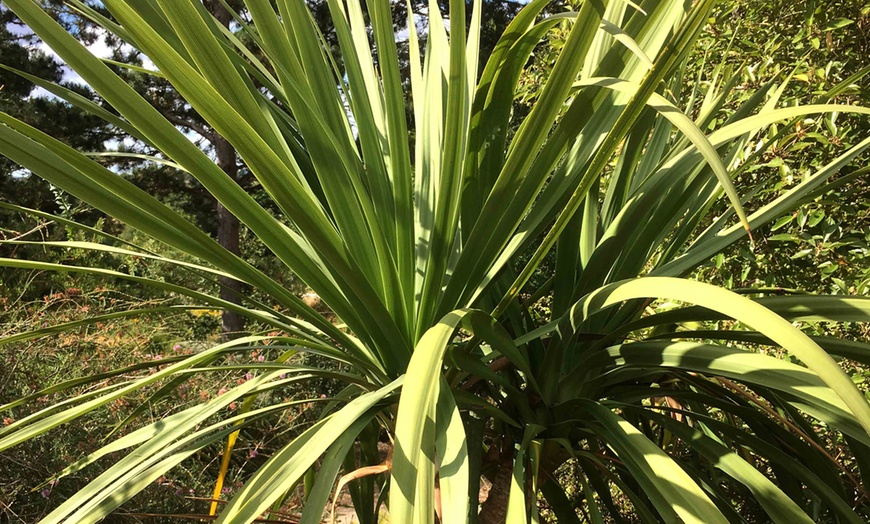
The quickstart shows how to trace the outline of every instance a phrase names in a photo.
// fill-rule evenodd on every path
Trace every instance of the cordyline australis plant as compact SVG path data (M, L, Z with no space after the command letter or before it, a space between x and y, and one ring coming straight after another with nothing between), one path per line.
M199 181L334 311L344 325L331 323L271 278L227 251L167 207L99 164L8 115L0 115L0 153L121 221L202 262L187 268L212 276L227 275L254 286L280 308L250 300L239 306L192 289L97 268L3 259L4 266L98 274L152 284L204 307L232 309L284 334L269 346L286 348L278 359L250 365L256 376L224 394L129 433L62 472L74 472L112 451L132 450L47 516L43 522L96 522L201 448L235 439L238 429L289 407L253 403L264 392L322 374L348 383L321 419L268 459L219 511L217 522L248 523L275 509L306 475L309 481L301 523L318 523L340 476L349 472L359 442L363 466L376 466L378 438L392 441L391 462L350 483L360 522L375 523L379 505L388 500L391 523L538 522L537 498L541 496L559 522L624 520L623 510L642 522L741 522L734 498L753 499L773 522L812 522L811 514L859 524L866 493L857 477L870 474L870 406L833 357L870 362L870 346L804 334L794 322L870 320L870 300L855 297L742 295L685 278L696 266L825 190L826 182L870 144L864 141L747 217L731 179L757 159L759 133L773 123L830 111L870 113L866 108L827 104L776 109L783 86L766 85L709 133L737 80L722 69L703 94L696 87L685 114L672 96L682 90L683 62L714 2L588 0L575 12L542 18L546 0L532 1L510 24L479 75L480 2L450 1L449 35L436 3L431 4L424 52L412 17L408 32L413 134L409 123L390 4L384 0L328 2L341 51L329 52L303 0L249 0L236 26L257 49L248 49L194 0L103 0L111 20L75 0L68 4L143 52L196 111L234 147L281 213L269 213L164 117L31 0L4 2L109 103L117 115L57 87L48 86L156 149ZM140 378L119 373L117 382L25 416L0 431L0 451L152 385L164 396L193 375L222 367L226 353L263 347L266 338L254 335L184 357ZM571 31L533 108L513 133L510 112L516 83L532 52L551 28L567 22ZM810 419L844 434L857 461L847 471L833 459ZM294 352L310 352L344 364L342 372L298 367L287 362ZM163 258L107 237L103 243L52 243L61 246ZM555 249L555 264L542 288L519 294L549 251ZM529 307L548 296L550 317L536 323ZM492 482L487 503L476 504L482 475ZM664 312L649 308L657 298L684 305ZM558 469L571 466L576 484L562 486ZM795 360L777 359L763 348L784 348ZM225 408L241 398L249 400L231 416ZM80 380L49 389L56 392L83 384ZM46 391L1 408L15 409ZM45 335L42 331L17 335L6 341ZM697 325L732 328L694 330ZM383 479L379 498L372 486Z

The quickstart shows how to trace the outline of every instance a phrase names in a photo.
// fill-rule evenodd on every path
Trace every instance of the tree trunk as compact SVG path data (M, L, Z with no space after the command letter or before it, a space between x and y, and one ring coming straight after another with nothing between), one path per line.
M500 463L485 501L478 516L478 524L505 524L506 520L508 501L513 473L513 466L512 462L509 458Z
M218 201L217 205L217 234L219 244L234 254L240 255L240 223L237 217L231 213L222 205ZM235 180L238 170L235 150L229 142L222 137L216 136L213 142L219 167ZM223 311L222 316L222 332L225 339L235 338L243 334L245 323L245 318L234 311ZM243 283L234 279L221 276L219 282L221 286L219 298L235 304L240 304L243 290Z
M237 217L228 211L224 206L217 202L217 234L219 244L235 255L240 255L240 223ZM234 180L237 180L238 168L235 148L225 139L216 133L211 141L214 147L218 166ZM224 339L235 338L243 334L245 323L245 318L237 313L225 310L222 314L222 331ZM219 277L220 288L220 298L234 304L240 304L243 290L243 283L227 277ZM206 8L215 18L219 23L228 28L233 16L216 0L206 0L204 4Z

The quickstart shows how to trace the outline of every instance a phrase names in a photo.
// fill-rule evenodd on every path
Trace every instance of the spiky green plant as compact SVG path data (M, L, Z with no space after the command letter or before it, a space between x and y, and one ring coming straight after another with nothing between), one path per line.
M67 3L144 53L196 111L232 144L279 210L277 216L264 209L144 99L30 0L5 0L8 6L102 96L117 115L56 86L45 86L115 124L194 176L335 312L344 326L330 322L268 276L223 249L208 236L121 177L19 120L0 114L0 153L83 200L168 245L202 261L191 270L235 278L254 286L280 307L249 300L241 307L193 289L101 269L6 259L0 264L18 268L85 272L140 281L213 308L233 309L283 334L270 346L287 348L279 359L250 366L258 375L220 396L118 438L62 473L69 474L116 450L133 450L46 517L42 522L96 522L190 455L234 436L242 426L287 408L286 404L254 406L224 417L229 403L325 373L348 384L322 418L266 461L221 510L217 522L248 523L273 508L309 473L302 523L318 523L343 466L353 462L355 441L371 466L381 431L393 441L391 469L379 502L388 498L391 522L497 522L539 522L536 497L539 492L560 522L622 520L627 507L640 522L738 522L735 499L756 501L772 522L811 522L818 514L858 524L862 484L848 484L816 433L810 419L845 435L866 479L870 441L870 406L832 356L870 361L868 345L805 335L794 322L870 320L869 300L851 297L741 295L686 278L701 263L824 190L826 181L870 145L869 139L747 217L731 179L756 160L758 133L775 122L827 111L870 112L864 108L833 105L775 108L782 86L767 85L709 133L732 87L725 71L693 101L677 101L683 63L714 2L586 0L578 11L541 18L547 0L534 0L512 22L478 76L479 0L472 3L468 28L465 1L451 0L449 34L436 2L430 6L425 53L412 17L408 32L414 144L410 144L404 92L389 1L328 0L341 55L329 54L303 0L246 0L247 16L236 23L258 49L250 51L195 0L105 0L111 20L76 0ZM252 335L179 360L148 375L129 377L24 417L0 431L0 451L40 435L130 393L159 384L164 395L193 375L222 365L225 353L263 345L265 336ZM535 46L555 25L569 23L571 31L533 108L516 130L510 129L514 87ZM371 476L352 492L361 523L376 522L377 506ZM286 362L296 352L311 352L345 364L342 371L302 368ZM529 294L520 293L552 249L556 258L545 285ZM137 248L110 243L55 243L60 247L128 252ZM547 319L537 324L529 310L542 296L551 300ZM477 496L482 474L492 479L488 500L478 516ZM573 466L578 485L563 486L556 473ZM650 307L660 298L685 306L663 312ZM686 329L699 322L725 319L718 329ZM763 348L782 348L798 360L780 360ZM579 506L569 502L565 489L579 489ZM16 335L5 342L47 334L41 331ZM82 385L77 381L52 387L51 392ZM43 392L1 408L17 408Z

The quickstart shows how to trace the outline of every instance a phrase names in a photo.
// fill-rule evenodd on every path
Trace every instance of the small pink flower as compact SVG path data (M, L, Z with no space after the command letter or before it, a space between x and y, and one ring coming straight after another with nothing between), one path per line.
M263 362L265 359L266 358L262 355L259 355L257 358L257 359L259 362Z
M283 373L279 375L279 378L283 379L286 378L286 373Z
M51 492L51 490L50 488L46 488L41 491L41 496L45 498L48 498Z
M174 350L177 351L181 349L181 345L177 344L176 343L173 347Z
M258 450L256 449L252 449L249 454L249 458L253 459L254 458L258 456Z
M323 399L327 398L327 395L326 394L322 394L321 397L321 399Z
M226 388L220 388L218 391L217 395L219 396L224 394L227 391Z
M246 380L251 380L253 377L252 372L251 374L250 372L246 374L245 377Z

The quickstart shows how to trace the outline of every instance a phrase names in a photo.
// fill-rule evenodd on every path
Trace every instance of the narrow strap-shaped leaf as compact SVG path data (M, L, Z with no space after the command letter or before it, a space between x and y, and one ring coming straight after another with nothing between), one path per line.
M125 245L146 253L155 254L141 246L129 241L108 233L95 227L89 226L68 218L54 214L35 209L0 201L0 208L18 212L28 215L42 218L54 222L62 224L73 229L86 232L100 238L106 239L115 245Z
M532 453L533 439L546 428L537 424L529 424L524 431L522 441L515 456L507 506L507 514L506 523L511 524L526 524L529 520L528 507L535 504L534 500L537 496L537 488L528 493L528 486L535 486L535 483L529 482L537 474L528 469L537 465L532 461Z
M541 493L549 506L560 523L565 524L580 524L581 522L576 513L575 506L567 497L563 489L556 479L550 478L541 484ZM589 504L597 504L597 501L587 499ZM599 521L592 520L593 524L599 524Z
M641 298L668 298L697 304L725 315L757 329L798 358L819 376L845 403L865 430L870 434L870 406L851 380L833 359L807 336L785 319L758 303L729 291L704 283L666 277L649 277L615 283L590 294L575 305L560 326L562 340L567 341L573 336L573 326L578 326L583 319L600 310L625 300Z
M364 171L332 73L329 69L316 33L316 27L304 2L296 0L282 0L278 5L284 21L294 21L283 25L296 36L290 40L297 42L302 65L305 69L310 91L319 95L312 97L314 114L303 117L297 104L293 105L297 113L300 126L313 162L316 167L336 223L348 248L348 254L362 267L361 275L370 280L375 292L402 326L405 308L394 261L392 240L395 223L388 214L386 220L379 216L370 195L370 186L363 179ZM368 176L377 176L376 169Z
M29 340L54 334L66 332L78 327L101 323L117 319L147 315L156 315L177 314L190 311L212 309L208 306L196 305L173 305L175 306L154 307L126 310L99 315L90 316L83 319L54 325L30 331L20 331L4 337L0 337L0 345Z
M555 223L516 280L494 311L499 314L504 311L508 303L512 302L554 244L556 239L563 230L586 196L588 189L607 163L614 151L657 88L659 83L673 68L697 35L712 5L711 1L696 3L689 16L657 59L655 64L643 80L601 145L584 169L578 185L557 218ZM737 199L732 202L745 229L749 231L749 225L745 218L740 201Z
M274 132L274 122L270 122L270 115L263 112L257 100L253 83L241 73L241 69L231 60L217 35L220 34L215 21L204 9L191 2L180 2L164 0L155 0L188 52L204 80L214 86L216 90L241 116L245 118L283 161L287 163L291 162L291 156L287 147ZM111 10L117 2L110 1L106 3Z
M475 248L463 250L457 265L463 268L462 273L452 275L441 308L449 308L448 304L454 304L467 285L485 272L490 261L488 256L507 240L503 235L493 234L493 226L489 217L496 216L512 231L517 226L530 203L526 201L508 211L508 205L513 199L518 183L523 179L536 157L539 149L546 139L561 109L594 38L606 3L585 2L577 16L577 22L572 29L538 102L516 132L502 170L490 192L480 213L481 218L475 224L465 243ZM535 183L543 184L544 180L536 180Z
M770 442L771 436L761 437L702 412L693 411L675 410L718 432L738 445L747 447L759 455L767 458L790 478L794 477L820 497L824 503L846 522L853 524L860 524L863 520L853 509L842 493L837 493L838 489L830 480L824 480L818 476L820 469L815 470L804 463L806 459L802 456L787 452L779 446ZM757 411L751 410L749 415L739 413L735 405L720 398L709 397L703 402L709 402L711 406L740 415L753 426L758 427ZM681 397L689 392L671 391L669 393ZM661 395L661 390L657 388L655 396Z
M241 274L247 274L242 279L257 283L268 289L286 305L314 324L320 324L324 330L341 339L347 338L299 299L262 273L221 247L216 242L183 218L131 183L92 161L65 145L30 127L0 112L0 121L9 125L0 127L0 149L12 159L32 169L59 186L124 220L132 225L181 250L191 253L222 267L231 267L236 279ZM29 138L40 142L24 139L24 133Z
M11 0L6 4L64 59L77 72L113 106L157 146L199 179L217 199L257 234L260 239L322 296L326 298L335 311L342 312L343 295L332 289L330 282L319 277L318 272L311 270L311 263L298 256L298 247L294 248L292 239L288 239L281 224L257 203L234 182L186 137L167 121L137 93L34 4L26 0ZM352 316L344 313L345 318Z
M498 237L508 244L494 256L492 252L467 249L467 256L487 255L494 257L482 264L490 266L485 277L476 276L470 279L475 285L461 291L453 287L457 276L452 278L447 291L461 293L463 297L459 302L472 301L488 286L491 279L503 269L519 250L528 247L553 221L576 191L587 169L589 160L601 145L622 112L628 99L606 93L589 96L582 92L572 102L532 165L519 190L515 190L510 206L502 205L496 206L500 220L493 225L491 220L486 221L484 242ZM645 49L655 53L662 46L674 23L683 17L683 11L679 4L665 2L651 3L655 8L649 20L636 16L628 20L627 29ZM626 48L619 46L609 52L597 75L619 75L639 82L646 71ZM523 219L517 232L517 215ZM465 261L465 267L471 267L473 263Z
M772 340L758 332L754 331L722 330L687 330L669 333L661 333L650 337L651 340L658 339L701 339L726 340L752 343L757 344L775 345ZM858 341L841 339L836 337L820 336L810 336L810 338L829 353L870 365L870 344Z
M477 289L467 288L463 292L472 302L489 285L490 279L500 272L520 250L528 247L553 221L576 192L585 193L577 186L584 180L583 173L589 172L588 163L622 113L628 98L622 95L581 91L574 99L541 151L513 200L512 205L519 206L523 219L517 231L513 218L492 225L487 222L487 236L503 238L513 235L494 260L483 280L473 280ZM653 16L648 22L634 16L627 25L640 44L651 52L658 50L663 43L670 27L684 15L677 4L660 2L655 5ZM628 50L620 46L611 50L596 75L623 75L638 82L646 70ZM498 216L505 217L510 213L500 211ZM550 182L540 189L545 180ZM629 64L622 69L620 64ZM590 178L583 183L590 184Z
M216 307L216 309L225 309L234 311L244 316L251 317L277 328L291 332L296 332L295 326L283 322L271 312L249 309L219 298L181 286L153 279L135 276L120 272L93 267L75 266L14 259L0 258L0 267L9 267L33 269L62 272L73 272L98 275L128 280L178 294L183 296L187 296Z
M143 362L104 372L68 380L43 388L32 393L0 406L0 413L29 403L38 398L69 390L79 386L97 383L103 380L120 376L137 371L174 363L184 360L186 356L181 355L166 357L162 359ZM56 404L50 408L53 412L60 411L63 407L58 408ZM84 399L78 397L73 399L71 404ZM124 384L116 384L112 387L119 387ZM92 318L99 319L101 315ZM104 320L108 315L102 316Z
M209 515L214 516L217 510L217 501L220 497L222 490L229 468L233 449L240 434L241 428L245 423L245 419L241 419L236 424L240 429L233 432L228 436L215 485L212 496L214 500L211 504L209 510ZM258 396L254 394L249 396L243 401L238 413L241 414L249 413L253 408ZM276 362L284 362L297 352L291 350L282 354ZM167 387L174 386L170 382ZM122 422L116 429L123 425ZM132 413L128 418L132 417Z
M870 297L826 295L802 295L793 296L769 296L752 299L754 301L787 320L795 322L815 322L819 321L842 322L870 322ZM728 317L721 312L705 307L692 306L658 313L642 318L626 326L620 335L645 327L683 322L695 322L705 320L720 320ZM552 332L556 325L548 325L538 336L544 332Z
M209 359L215 354L231 347L235 347L260 340L260 337L244 337L212 348L140 379L134 381L123 387L118 388L108 393L57 414L50 415L41 419L38 414L17 421L0 430L0 450L8 448L60 425L73 420L128 393L172 375L178 371L196 365Z
M383 95L376 72L361 7L358 1L348 2L346 8L342 0L330 0L328 4L336 34L342 50L342 58L347 77L347 86L345 90L353 116L366 173L364 180L369 190L383 233L394 238L396 228L401 226L396 222L392 188L387 170L387 158L383 153L388 147ZM398 248L393 239L389 243L393 254Z
M357 436L366 424L372 419L364 416L347 429L330 447L316 473L316 479L313 487L307 496L299 524L322 524L323 508L327 507L329 498L332 492L335 479L343 464L345 457L355 452L353 445Z
M810 192L817 188L870 146L870 137L859 143L808 178L753 213L748 218L752 228L756 229L777 219L793 208ZM684 274L723 249L729 245L744 237L745 232L735 227L731 227L705 239L695 244L683 255L654 270L652 274L664 276L674 276ZM710 137L712 142L714 134Z
M733 451L700 431L664 415L650 413L649 416L685 440L693 448L705 456L717 467L746 486L759 502L773 522L780 524L800 523L807 524L814 522L807 514L763 474Z
M449 389L444 387L440 392L436 407L436 440L435 445L439 458L439 482L441 509L441 521L462 524L468 522L470 502L468 498L470 468L465 429L456 403Z
M561 20L556 16L550 17L536 24L532 24L535 14L543 4L538 0L525 7L509 25L490 56L481 78L473 101L468 153L466 159L464 188L462 196L463 202L462 217L464 224L473 224L477 219L482 207L504 163L503 145L506 141L508 132L507 118L513 99L514 91L523 67L532 51L546 32ZM467 226L462 232L466 239L471 231ZM500 64L498 69L492 66L496 63ZM529 27L521 27L525 21Z
M422 74L413 95L416 123L415 170L414 174L415 262L415 312L419 314L430 255L431 240L435 226L435 212L440 184L446 99L445 88L449 66L448 61L446 30L437 2L429 1L429 29Z
M200 424L208 417L237 399L252 387L256 389L265 384L261 377L258 381L219 400L215 399L210 400L207 406L197 405L167 416L159 420L121 436L116 437L107 444L63 469L55 478L60 478L80 471L104 457L145 443L151 450L158 449L175 440L181 435ZM307 399L276 404L248 412L249 420L240 415L231 417L238 426L254 419L265 410L270 411L278 411L307 402ZM148 455L144 452L139 458L128 456L121 459L126 463L117 467L116 471L124 471L125 467ZM282 380L283 385L297 384L311 378L303 375ZM213 358L217 358L221 355L217 354ZM175 379L182 378L188 377L182 376Z
M147 485L142 482L143 477L153 482L154 471L165 472L167 457L187 458L191 449L198 450L203 440L210 444L223 439L229 433L236 429L234 423L244 418L255 420L267 413L286 409L289 405L265 407L252 414L236 416L191 433L196 424L205 421L207 417L222 409L248 391L253 390L265 381L277 377L277 373L255 378L204 404L191 409L183 423L171 427L162 425L157 433L137 450L118 461L73 497L67 500L41 521L42 524L53 524L61 522L95 522ZM122 486L127 486L123 496L117 496ZM225 425L229 427L214 432ZM168 460L173 465L179 462Z
M425 333L415 349L405 377L405 384L400 398L396 424L390 502L391 519L418 524L433 522L434 516L433 492L419 492L418 485L429 485L433 480L422 476L434 471L434 457L423 455L424 448L434 445L435 437L431 422L427 425L427 419L437 400L440 387L442 362L450 339L461 324L465 316L471 314L472 310L461 310L451 313ZM419 508L429 508L429 512L423 512L422 520L417 520ZM466 497L468 493L461 493L462 498Z
M588 482L581 476L580 481L583 487L584 495L586 499L590 517L591 524L603 524L604 522L598 503L595 499L591 488Z
M369 281L361 272L320 205L312 197L310 190L305 187L297 163L291 162L289 166L227 102L213 87L162 38L142 22L137 12L131 9L124 0L112 0L109 4L115 15L127 23L131 31L137 34L138 41L181 93L219 133L233 143L249 167L282 209L294 222L322 257L320 261L332 269L331 276L350 294L368 306L364 308L350 309L342 307L340 297L335 295L336 309L358 334L368 334L380 340L376 345L379 349L394 346L404 338ZM381 350L380 357L392 367L397 366L409 350L391 352ZM310 261L299 259L295 265L298 272L310 265ZM364 256L371 250L365 250L360 256Z
M691 119L665 98L657 93L652 93L646 103L667 119L686 136L709 164L713 171L739 215L742 211L742 206L736 190L719 155L707 138ZM618 79L590 78L574 84L578 86L593 85L608 88L630 93L636 93L640 86L634 86L629 82ZM742 221L746 222L745 217L741 217ZM749 227L747 222L744 227Z
M0 68L16 74L62 99L90 114L97 116L134 137L142 141L146 144L150 144L147 138L140 133L138 129L116 115L108 111L91 100L76 92L60 85L45 80L36 76L0 63Z
M412 313L414 281L415 256L413 248L416 239L412 226L414 201L412 180L413 176L410 153L402 81L398 66L399 62L389 2L381 1L368 1L369 9L378 53L388 137L389 171L392 183L396 221L395 251L398 270L408 311ZM412 10L408 16L413 18Z
M707 524L717 523L724 524L728 522L708 497L687 473L659 448L628 422L601 405L590 401L586 403L586 408L601 426L600 429L619 457L645 491L665 521L676 521L677 517L686 523Z
M441 155L441 167L440 178L437 184L432 234L429 239L428 259L422 285L422 296L418 313L418 338L435 317L439 316L436 309L441 297L444 275L448 273L448 264L458 228L460 193L463 176L463 162L467 148L468 127L470 122L471 95L467 79L466 52L465 0L451 0L450 5L450 18L461 23L450 23L449 62L443 148Z
M581 257L581 240L585 239L587 243L597 240L597 233L586 232L587 220L593 224L596 217L591 216L587 217L584 209L584 215L574 215L570 225L560 237L556 246L556 266L553 278L553 284L551 310L551 318L560 318L572 304L573 294L572 290L575 288L579 269L585 266Z
M390 394L403 383L404 379L400 378L376 391L358 397L336 412L309 429L288 445L273 455L226 505L216 522L222 524L230 522L234 524L246 524L252 522L278 498L297 482L324 451L349 428L353 426L377 403Z
M529 520L527 512L527 496L526 492L527 480L526 474L527 464L527 450L521 448L514 457L507 507L506 524L527 524Z
M428 330L417 344L406 374L397 417L390 500L390 517L401 522L415 522L421 507L432 508L432 492L420 492L419 486L429 479L417 477L424 471L434 472L433 458L422 451L435 443L434 428L427 429L427 419L434 408L441 390L448 391L442 377L441 371L447 348L457 329L463 327L497 348L503 345L503 330L492 317L479 310L461 309L445 315L440 322ZM421 519L430 522L434 515L423 511ZM456 496L467 497L467 492L457 492ZM426 497L428 501L418 500L419 496ZM452 505L456 501L447 501Z
M798 406L811 415L870 445L870 436L856 424L849 410L830 388L813 371L761 353L755 353L731 347L684 342L668 342L656 341L625 344L609 348L606 353L599 353L595 364L587 361L590 369L597 369L596 363L607 360L609 365L649 368L659 367L681 369L712 375L723 376L783 393ZM578 377L581 373L568 375L567 384ZM606 382L618 379L614 376L602 379Z

